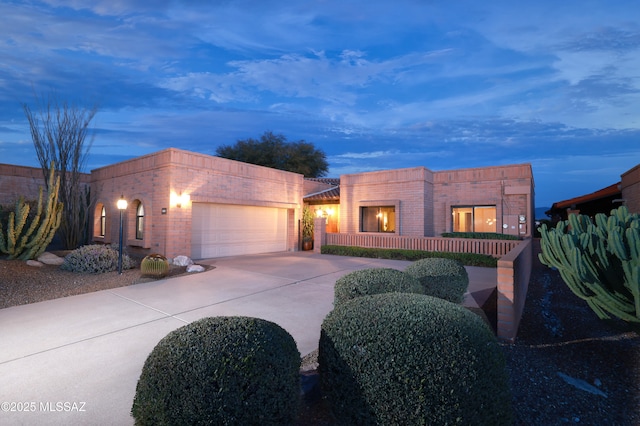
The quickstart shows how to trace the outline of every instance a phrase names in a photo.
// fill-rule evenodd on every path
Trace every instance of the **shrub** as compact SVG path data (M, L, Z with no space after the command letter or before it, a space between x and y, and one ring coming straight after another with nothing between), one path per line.
M93 273L103 273L117 270L119 254L119 251L107 245L94 244L96 245L86 245L74 250L65 256L63 264L61 266L62 269L74 272ZM123 269L130 269L135 267L135 262L127 255L123 253L122 264Z
M334 289L334 306L335 306L357 297L376 294L394 292L423 293L422 287L419 281L413 277L399 270L388 268L372 268L370 269L358 270L347 274L337 280Z
M323 320L319 349L319 369L323 391L339 424L413 424L436 425L452 424L501 425L511 424L512 417L510 387L503 354L492 332L479 316L458 305L429 296L403 293L390 293L356 298L337 307Z
M479 239L483 239L506 240L520 240L521 238L516 235L498 233L488 232L450 232L448 233L442 233L440 237L449 238L456 238Z
M463 299L464 294L467 290L469 282L467 271L460 263L454 260L441 258L420 259L413 263L406 268L405 272L419 280L423 287L423 293L432 296L447 300L454 303L461 303Z
M300 355L293 338L283 329L274 323L261 319L245 317L209 317L189 324L170 333L158 343L146 360L138 382L132 410L137 425L182 424L217 424L221 425L268 424L291 424L297 415L300 391L299 380Z
M384 259L403 260L413 261L425 258L431 258L436 257L454 259L467 266L497 267L497 259L489 255L473 253L434 252L417 250L395 249L368 248L352 246L322 245L321 250L322 254Z

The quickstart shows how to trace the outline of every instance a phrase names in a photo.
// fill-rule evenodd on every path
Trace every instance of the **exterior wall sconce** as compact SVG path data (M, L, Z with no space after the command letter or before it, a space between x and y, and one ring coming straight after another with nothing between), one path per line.
M190 195L186 193L181 193L179 196L176 192L171 192L170 197L170 204L176 206L174 207L181 208L184 204L185 206L189 203L190 199Z
M122 267L123 245L123 213L126 209L128 204L126 200L122 194L120 198L117 202L117 207L120 212L119 238L119 246L118 269L118 273L122 275Z

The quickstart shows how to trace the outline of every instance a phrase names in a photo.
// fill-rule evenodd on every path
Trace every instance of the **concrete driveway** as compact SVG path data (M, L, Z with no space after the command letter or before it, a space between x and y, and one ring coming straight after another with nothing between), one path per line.
M0 424L54 425L121 425L134 424L130 412L137 381L146 358L160 339L175 329L203 317L239 315L262 318L279 324L293 336L301 354L305 355L317 348L322 320L332 308L334 283L340 277L354 270L377 267L389 267L402 270L411 262L323 255L309 252L292 252L214 259L198 262L215 266L213 270L198 274L124 287L0 310ZM496 270L489 268L469 268L471 294L465 300L465 305L474 306L489 294L496 282Z

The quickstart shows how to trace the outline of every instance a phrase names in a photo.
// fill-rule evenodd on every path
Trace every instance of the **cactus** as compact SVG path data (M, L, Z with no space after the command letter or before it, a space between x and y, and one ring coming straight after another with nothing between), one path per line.
M640 323L640 217L636 214L630 214L626 206L611 211L609 216L600 213L595 216L595 222L587 216L571 214L566 221L559 222L555 228L548 229L544 223L540 228L541 236L541 252L538 257L544 265L557 268L564 281L576 295L586 301L592 310L602 319L608 319L614 316L628 322Z
M58 195L60 183L60 178L55 178L55 171L52 163L48 183L49 191L47 201L43 205L43 190L41 186L35 215L30 219L29 215L31 207L21 198L16 203L15 211L10 213L7 223L5 236L1 222L0 224L0 252L8 254L10 259L28 260L37 258L46 248L54 237L56 231L60 225L62 214L63 204L58 201ZM25 229L28 222L29 226Z
M159 278L165 277L169 271L169 263L166 257L160 254L150 254L143 259L141 263L141 270L142 276L146 276L150 277Z

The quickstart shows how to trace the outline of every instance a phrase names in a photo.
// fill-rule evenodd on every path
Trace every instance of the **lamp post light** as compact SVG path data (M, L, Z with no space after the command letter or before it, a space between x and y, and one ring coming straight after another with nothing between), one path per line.
M122 194L121 197L117 202L117 208L119 209L120 213L119 239L119 247L118 270L118 274L122 274L123 237L123 213L125 209L126 211L127 206L127 202Z

